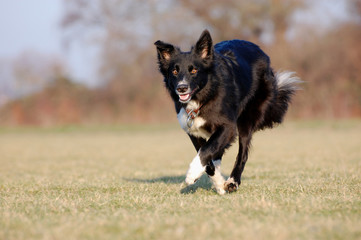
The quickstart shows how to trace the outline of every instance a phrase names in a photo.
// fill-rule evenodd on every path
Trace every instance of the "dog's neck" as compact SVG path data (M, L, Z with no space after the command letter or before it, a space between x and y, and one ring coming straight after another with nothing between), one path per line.
M201 105L198 101L192 100L186 105L185 109L191 111L199 110L201 106Z

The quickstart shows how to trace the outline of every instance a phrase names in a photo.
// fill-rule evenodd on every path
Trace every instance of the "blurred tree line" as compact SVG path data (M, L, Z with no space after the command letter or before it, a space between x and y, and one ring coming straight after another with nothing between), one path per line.
M306 25L290 37L294 12L307 8L307 0L269 0L245 1L233 0L215 1L167 0L163 1L153 0L64 0L64 16L61 23L65 41L70 44L75 41L96 45L99 49L99 79L102 84L96 88L91 88L75 83L57 63L48 67L52 74L46 73L46 88L28 96L10 102L0 109L0 124L36 124L43 125L81 123L153 122L175 120L173 106L163 86L162 77L157 71L156 52L153 43L159 39L176 44L186 51L195 43L204 27L211 31L214 42L236 38L252 41L259 45L271 58L273 69L294 70L304 81L303 90L297 93L288 116L295 118L344 118L361 116L361 22L361 0L349 0L349 13L356 20L333 26L332 30L323 33L316 22L311 26ZM44 78L44 71L33 72L17 67L21 79L28 79L28 75L35 74L31 79Z

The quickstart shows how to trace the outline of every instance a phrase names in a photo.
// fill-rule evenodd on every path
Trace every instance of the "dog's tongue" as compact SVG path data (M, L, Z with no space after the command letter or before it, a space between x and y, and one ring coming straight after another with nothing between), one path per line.
M184 101L188 100L188 99L190 95L191 94L186 94L182 95L179 95L180 100Z

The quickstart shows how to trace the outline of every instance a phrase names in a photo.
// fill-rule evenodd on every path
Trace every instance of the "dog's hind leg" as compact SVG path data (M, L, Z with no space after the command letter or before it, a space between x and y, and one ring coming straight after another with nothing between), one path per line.
M224 184L224 189L229 192L233 192L236 191L241 183L241 176L242 174L248 158L248 154L251 140L252 136L252 133L246 134L240 132L239 139L239 152L233 169L230 176Z
M275 85L274 78L272 71L269 67L268 62L261 61L254 65L253 70L254 75L253 78L258 84L257 88L252 99L248 101L237 121L237 125L239 138L239 152L233 169L229 178L225 184L225 191L232 192L237 190L241 182L241 176L248 158L248 154L253 132L262 127L262 122L264 122L265 115L274 95L274 89Z

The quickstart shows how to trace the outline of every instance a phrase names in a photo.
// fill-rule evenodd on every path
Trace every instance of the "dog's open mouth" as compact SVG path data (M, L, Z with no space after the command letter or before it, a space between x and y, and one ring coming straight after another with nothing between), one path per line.
M186 102L190 101L191 97L191 94L188 93L188 94L179 95L179 98L180 102L186 103Z
M190 92L182 94L178 94L179 97L179 101L182 103L188 103L192 98L192 97L198 89L198 88L197 86L194 90L189 93Z

